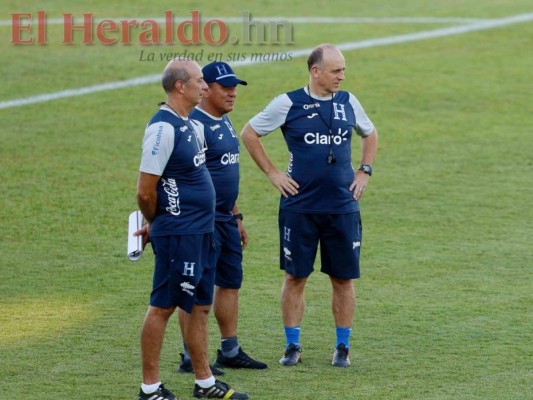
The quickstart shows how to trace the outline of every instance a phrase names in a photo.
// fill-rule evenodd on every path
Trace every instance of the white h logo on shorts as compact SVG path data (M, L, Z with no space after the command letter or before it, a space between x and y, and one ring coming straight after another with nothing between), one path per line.
M184 262L184 266L183 275L186 276L194 276L194 270L195 262Z
M290 242L290 235L291 229L286 227L285 225L284 228L284 240L287 240L285 241Z

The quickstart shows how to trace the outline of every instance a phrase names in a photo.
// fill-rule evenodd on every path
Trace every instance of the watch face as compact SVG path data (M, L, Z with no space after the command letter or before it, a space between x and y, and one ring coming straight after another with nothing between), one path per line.
M371 175L372 171L372 168L368 165L362 165L359 167L359 171L360 170L370 175Z

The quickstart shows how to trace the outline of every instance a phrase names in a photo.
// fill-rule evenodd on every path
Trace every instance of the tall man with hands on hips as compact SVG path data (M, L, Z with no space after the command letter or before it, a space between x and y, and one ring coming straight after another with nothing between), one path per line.
M279 363L290 367L301 362L300 327L304 313L304 290L308 277L312 273L318 245L321 251L321 271L329 275L332 286L332 310L336 327L336 341L331 365L338 367L347 367L351 364L349 356L351 331L355 308L356 295L353 280L360 277L359 259L362 236L359 203L372 173L372 165L377 151L378 133L354 94L340 90L340 84L345 78L345 61L341 52L334 46L325 44L314 49L308 59L309 82L307 86L278 96L261 112L251 119L241 133L242 140L255 162L281 194L279 215L280 255L280 268L285 271L281 297L281 307L286 339L285 352ZM289 150L289 161L286 173L279 171L270 160L261 142L261 138L280 127ZM362 155L356 170L352 167L351 144L353 130L361 137Z

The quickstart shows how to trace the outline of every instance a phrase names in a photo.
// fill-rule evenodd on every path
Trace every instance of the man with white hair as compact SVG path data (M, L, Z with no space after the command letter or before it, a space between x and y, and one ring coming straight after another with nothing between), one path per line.
M169 63L163 73L162 82L167 98L151 119L145 131L137 192L138 205L147 222L146 233L150 238L155 255L155 266L150 303L141 332L141 344L143 379L138 398L142 400L175 400L176 396L161 384L159 373L159 362L162 344L168 320L177 307L186 311L183 334L188 345L195 376L194 397L202 398L249 399L245 393L235 392L226 384L215 379L211 371L208 360L208 317L213 298L214 279L215 275L213 237L215 209L215 192L210 175L205 165L205 147L188 117L193 108L200 102L207 88L200 66L196 62L176 59Z

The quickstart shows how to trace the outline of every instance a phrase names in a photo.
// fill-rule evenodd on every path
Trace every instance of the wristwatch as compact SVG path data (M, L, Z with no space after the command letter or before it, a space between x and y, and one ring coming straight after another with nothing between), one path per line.
M237 213L239 214L233 214L233 218L236 219L240 219L242 222L243 218L243 214L241 213Z
M361 164L358 169L358 170L362 171L370 176L372 175L372 167L370 165L366 164Z

